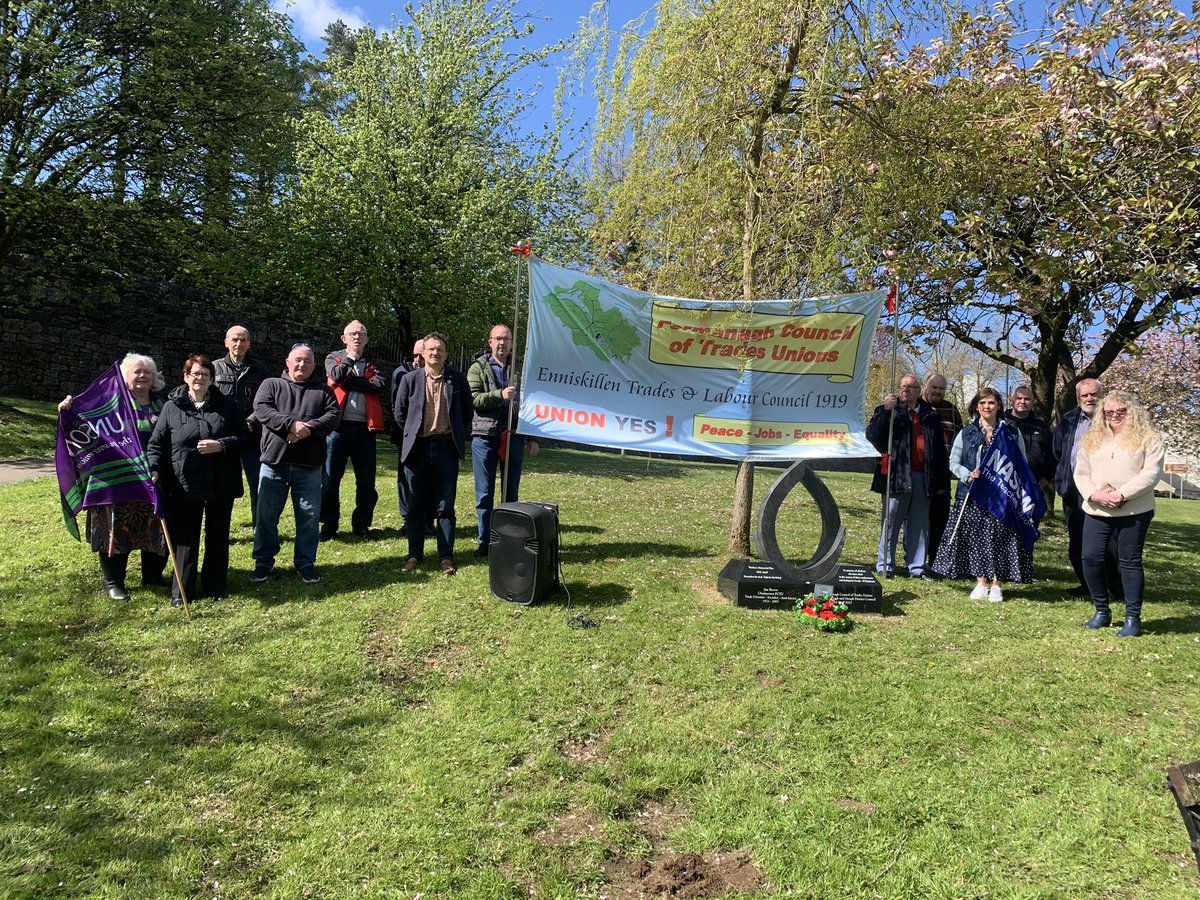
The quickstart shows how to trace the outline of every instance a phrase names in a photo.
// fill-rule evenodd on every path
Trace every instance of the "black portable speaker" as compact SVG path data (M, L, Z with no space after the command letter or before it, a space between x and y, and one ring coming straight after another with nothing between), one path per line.
M489 553L490 588L496 598L527 606L543 599L558 585L558 507L554 504L522 501L502 504L495 507L492 514Z

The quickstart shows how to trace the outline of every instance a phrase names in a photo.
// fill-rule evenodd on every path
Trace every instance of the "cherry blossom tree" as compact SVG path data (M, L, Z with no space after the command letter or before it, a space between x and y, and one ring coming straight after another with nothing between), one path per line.
M1195 321L1200 290L1200 109L1200 15L1181 12L1167 0L1066 0L1051 8L1045 28L1029 30L1011 5L1003 0L985 12L967 13L929 44L908 45L899 25L878 45L859 85L847 85L828 117L837 183L861 199L860 227L847 254L863 273L893 272L906 286L907 307L956 339L1027 375L1040 408L1061 412L1073 403L1073 383L1101 375L1144 334L1170 321ZM1009 329L1001 340L983 337L984 325Z

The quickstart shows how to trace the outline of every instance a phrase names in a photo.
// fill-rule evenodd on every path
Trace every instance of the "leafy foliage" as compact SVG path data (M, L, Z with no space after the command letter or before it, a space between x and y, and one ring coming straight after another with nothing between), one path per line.
M1028 375L1041 408L1071 406L1075 380L1101 375L1136 338L1167 320L1196 317L1200 123L1196 108L1200 74L1200 19L1159 0L1113 0L1101 3L1066 0L1054 6L1046 29L1029 31L1014 8L1002 1L986 12L965 13L929 44L906 46L899 26L878 43L860 90L846 92L830 117L839 181L861 198L864 226L854 253L863 270L893 273L910 285L909 308L925 318L935 342L945 333ZM1010 339L992 342L980 335L984 324L1001 331Z
M553 254L555 246L571 240L573 189L556 124L532 139L518 127L530 101L511 85L515 73L543 63L553 48L512 50L532 34L532 25L516 14L514 2L432 0L407 10L409 20L389 32L332 30L332 52L314 83L312 100L298 125L298 180L277 213L282 246L272 263L275 278L300 302L395 325L408 336L435 327L451 334L482 334L510 303L513 266L508 249L520 239L531 239L536 250Z

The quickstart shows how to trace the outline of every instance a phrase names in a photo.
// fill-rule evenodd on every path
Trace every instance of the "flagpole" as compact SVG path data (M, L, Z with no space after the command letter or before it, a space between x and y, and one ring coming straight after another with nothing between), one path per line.
M179 567L176 561L175 551L169 533L165 519L158 519L159 524L162 529L166 541L173 570L173 576L178 587L185 615L190 618L190 610L184 587L183 580L180 576Z
M516 380L516 369L521 292L521 266L523 258L528 267L528 258L531 252L531 246L528 241L521 240L509 250L515 258L514 301L512 327L513 342L510 352L509 385L513 385ZM509 482L509 464L513 447L514 404L511 400L508 404L507 419L501 441L501 446L505 449L501 477L501 503L507 502L507 486Z
M883 547L884 580L893 578L894 558L891 566L887 565L892 543L890 539L891 517L892 461L893 438L895 415L894 407L889 418L886 459L887 465L882 541ZM896 389L898 345L898 304L897 300L899 283L898 282L889 289L888 301L889 311L893 316L893 340L891 370L891 388L898 404L899 398Z

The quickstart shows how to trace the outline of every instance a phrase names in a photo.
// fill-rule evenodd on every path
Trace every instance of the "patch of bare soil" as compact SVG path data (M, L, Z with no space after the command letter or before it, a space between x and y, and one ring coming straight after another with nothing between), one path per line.
M609 887L600 894L606 900L638 900L661 897L682 898L717 898L731 892L751 893L764 885L762 874L751 862L748 849L730 852L718 851L664 855L652 861L611 860L601 865L609 881Z
M563 756L581 765L591 766L596 764L603 759L603 746L607 735L603 733L590 734L581 741L577 741L571 738L566 738L561 741L558 749Z
M390 690L407 695L410 705L421 705L424 701L416 695L423 680L436 673L446 677L454 678L461 674L460 660L471 649L465 644L443 644L415 653L405 653L397 636L373 619L363 649L364 655L380 681Z
M876 807L873 803L858 801L847 798L841 798L836 801L836 805L843 810L860 812L870 814L876 812Z
M594 812L573 808L557 817L545 828L533 835L533 840L545 847L558 847L574 845L582 839L602 840L605 820Z

